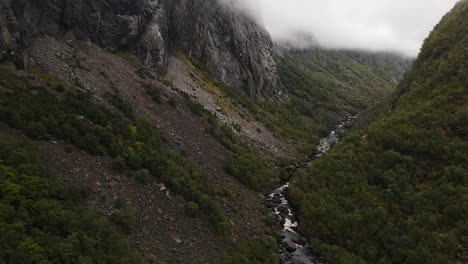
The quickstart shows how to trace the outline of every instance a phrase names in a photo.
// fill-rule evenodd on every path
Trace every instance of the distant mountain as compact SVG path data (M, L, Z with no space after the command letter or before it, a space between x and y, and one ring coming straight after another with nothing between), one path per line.
M468 239L467 235L468 201L467 173L468 169L468 80L467 76L468 62L467 52L468 42L468 1L462 0L441 21L426 40L419 56L401 82L396 92L365 115L374 115L373 121L357 131L351 132L327 154L309 168L295 176L290 190L291 196L299 209L301 221L313 244L327 259L329 263L468 263ZM374 60L359 58L367 63L375 64Z
M373 68L376 73L382 76L387 80L389 80L395 83L399 83L403 78L404 74L411 68L414 58L406 57L408 56L403 55L381 52L380 53L376 52L354 51L345 51L349 56L353 57L357 60L364 64L368 65Z

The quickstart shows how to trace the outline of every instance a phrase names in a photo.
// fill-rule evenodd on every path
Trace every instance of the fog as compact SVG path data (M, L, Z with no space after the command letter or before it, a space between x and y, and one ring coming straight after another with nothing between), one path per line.
M424 40L442 17L453 7L457 0L219 0L229 5L256 18L270 33L273 39L277 41L289 40L304 46L304 35L313 36L320 46L329 48L352 49L362 49L372 51L387 51L400 53L410 56L416 56Z

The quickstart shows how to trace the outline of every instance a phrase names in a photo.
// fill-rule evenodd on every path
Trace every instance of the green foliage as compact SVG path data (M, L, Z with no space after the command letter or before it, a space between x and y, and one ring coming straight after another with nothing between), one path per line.
M228 229L227 220L218 204L220 189L209 182L207 176L201 172L198 166L188 161L181 156L167 149L164 144L165 140L158 129L147 121L135 116L133 108L115 94L106 94L107 99L117 111L111 111L100 105L94 103L90 94L70 89L58 95L46 88L40 88L34 89L6 69L0 68L0 74L3 86L7 87L9 93L4 96L0 97L0 119L13 127L24 130L29 135L38 139L44 139L57 138L95 155L107 154L115 158L118 165L122 170L137 170L137 179L144 183L148 181L147 175L142 175L142 169L148 170L149 174L160 179L175 193L183 195L186 200L199 204L201 211L209 216L217 229Z
M123 59L128 63L133 66L136 67L140 66L142 64L139 58L135 55L131 53L126 51L123 51L116 54L121 57Z
M279 260L278 247L276 239L272 237L263 237L262 239L256 240L250 240L246 242L239 247L234 255L224 257L221 264L279 264Z
M185 209L184 209L186 214L192 217L198 216L199 214L199 207L197 203L192 202L188 202L185 207Z
M240 182L254 190L260 191L266 187L273 185L278 178L277 171L271 168L266 164L264 160L260 159L257 154L248 150L239 150L234 156L226 165L226 171L231 175L238 179Z
M135 116L133 108L130 104L123 100L117 95L107 92L106 91L105 97L109 102L110 103L128 118L131 119L135 119Z
M63 84L58 84L55 88L55 90L56 92L61 93L65 91L65 88Z
M129 207L124 207L120 209L115 209L110 216L110 219L120 227L125 233L129 234L131 234L137 223L136 209Z
M290 193L294 203L298 206L301 219L313 242L330 263L455 263L468 229L468 188L466 184L468 167L466 127L466 111L468 104L468 80L467 76L468 60L466 53L468 30L468 1L461 1L449 15L444 18L424 44L421 55L400 85L400 90L393 98L391 112L380 113L374 122L348 135L328 153L306 170L297 175L291 185Z
M27 144L19 144L0 134L0 234L0 259L6 263L73 263L77 262L92 263L141 263L140 259L131 252L119 233L108 220L89 211L84 205L84 200L86 193L83 188L70 187L47 174L39 163L39 159Z
M161 103L161 90L157 87L152 84L153 83L147 82L144 85L145 89L147 93L151 98L153 101L159 104Z
M29 71L40 77L42 80L46 81L48 86L53 87L57 87L63 84L56 78L57 77L51 75L47 72L41 67L40 66L36 66L31 68L30 67Z
M198 103L193 101L194 100L189 99L188 101L187 99L187 105L192 112L193 113L199 116L208 116L209 114L209 113L203 106Z
M149 184L151 182L152 178L149 171L146 169L141 169L135 173L135 178L137 181L138 182L145 185Z

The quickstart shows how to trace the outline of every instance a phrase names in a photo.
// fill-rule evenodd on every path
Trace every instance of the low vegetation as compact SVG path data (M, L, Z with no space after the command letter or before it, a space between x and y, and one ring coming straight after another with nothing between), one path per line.
M207 214L218 230L223 232L230 227L218 203L223 198L224 192L209 182L207 176L200 171L197 166L165 147L165 139L159 130L147 121L136 116L132 107L116 95L108 93L105 97L114 108L113 112L93 102L92 97L88 92L72 89L59 93L49 87L32 87L7 70L2 68L0 72L3 88L0 100L0 119L13 127L23 130L30 136L36 139L59 139L84 150L94 155L110 155L116 159L116 164L123 170L137 171L136 178L144 183L148 181L147 176L142 174L142 169L146 170L150 175L162 181L174 192L183 195L186 200L196 203L199 207L201 212Z
M159 104L161 103L161 97L162 95L160 89L154 85L150 82L146 82L144 85L144 87L147 93L151 98L153 101Z

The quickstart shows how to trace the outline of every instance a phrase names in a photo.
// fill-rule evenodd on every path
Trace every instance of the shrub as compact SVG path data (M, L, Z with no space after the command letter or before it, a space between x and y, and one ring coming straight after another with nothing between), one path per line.
M130 234L136 226L137 222L136 210L133 208L126 207L126 208L119 209L115 209L110 216L111 220L119 226L125 233Z
M146 185L150 183L152 178L148 170L146 169L141 169L135 173L135 179L140 183Z
M174 97L170 97L168 101L168 102L170 105L175 107L177 103L175 98Z
M55 91L59 93L63 93L65 90L65 88L63 84L59 84L55 86Z
M233 176L237 179L242 183L252 189L259 191L270 185L278 179L278 172L267 165L266 162L253 152L246 150L236 152L233 158L227 163L226 168L226 172Z
M161 92L159 88L155 87L152 83L148 82L147 81L144 85L144 87L147 93L151 98L153 101L159 104L161 103Z
M200 212L199 209L199 207L197 203L190 201L192 202L188 202L185 206L185 210L184 210L187 215L193 217L198 216Z
M202 105L197 102L192 101L194 100L188 99L187 101L187 105L192 112L197 115L202 117L210 114Z

